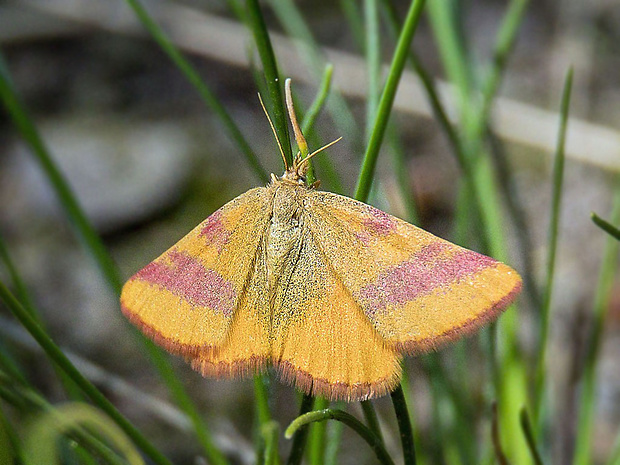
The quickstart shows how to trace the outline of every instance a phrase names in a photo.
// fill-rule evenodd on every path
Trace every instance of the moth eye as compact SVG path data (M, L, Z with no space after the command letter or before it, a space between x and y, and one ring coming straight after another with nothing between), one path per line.
M300 176L298 180L299 184L306 184L306 176Z

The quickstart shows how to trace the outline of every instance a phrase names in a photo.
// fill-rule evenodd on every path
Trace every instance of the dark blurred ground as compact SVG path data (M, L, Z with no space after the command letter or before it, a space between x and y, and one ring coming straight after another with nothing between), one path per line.
M186 80L152 41L78 20L82 1L74 0L64 14L62 1L53 14L35 1L3 2L0 6L0 40L10 72L44 138L126 277L165 250L217 207L258 183L239 153ZM114 298L73 235L52 192L4 113L0 122L0 229L57 341L149 394L166 400L167 394L135 342ZM548 0L531 3L500 95L554 112L558 108L564 75L569 64L576 68L572 115L602 126L617 127L620 116L620 10L613 0L581 3ZM558 405L568 401L566 387L575 358L575 333L583 336L591 306L605 236L589 222L590 210L608 216L615 173L613 167L601 167L588 151L580 161L567 160L554 313L552 367ZM450 238L458 171L437 123L414 110L397 113L408 158L408 168L421 202L422 226L444 237ZM191 53L191 60L242 129L268 170L280 174L281 166L272 136L259 106L251 70L215 59ZM549 205L551 153L512 140L505 149L527 219L538 283L544 276ZM174 363L216 430L246 457L251 451L252 381L205 381L176 359ZM602 456L610 449L620 417L620 373L617 354L620 349L620 298L614 299L600 372L599 413L596 449ZM318 40L327 46L357 55L358 51L335 3L299 1ZM468 2L464 29L474 55L485 64L506 1ZM115 402L151 436L157 435L178 463L191 463L197 451L194 441L163 422L150 421L151 413L119 395ZM361 153L346 137L329 155L344 179L345 193L351 194ZM388 161L380 163L378 179L383 190L373 201L385 210L403 215ZM415 41L417 52L436 77L444 75L427 23L422 25ZM46 361L32 357L32 374L49 397L58 399L59 390ZM280 420L286 425L297 410L293 389L274 383ZM418 364L410 362L421 424L429 415L426 390ZM232 18L223 2L162 2L158 4L190 6L213 16ZM297 78L295 85L306 105L310 103L318 83ZM115 14L102 17L112 28L132 15L120 1ZM337 136L325 111L317 124L325 141ZM355 96L350 99L357 123L364 125L364 101ZM525 349L531 346L533 329L530 324L521 331ZM267 7L267 18L273 30L281 30ZM389 61L392 44L386 41L384 61ZM344 449L358 447L345 434ZM389 405L380 399L380 413Z

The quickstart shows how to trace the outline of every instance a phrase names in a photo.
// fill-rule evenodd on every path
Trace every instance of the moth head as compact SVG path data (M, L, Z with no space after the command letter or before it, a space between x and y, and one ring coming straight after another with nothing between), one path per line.
M304 161L308 159L302 159L300 151L298 152L293 162L292 166L287 168L281 178L281 180L290 182L296 184L302 185L306 185L306 175L308 168L308 163Z
M295 184L306 185L306 176L309 166L309 162L311 158L329 147L339 141L342 137L339 138L309 154L308 145L299 125L294 108L291 90L291 78L285 80L285 94L287 107L289 116L299 150L296 155L291 166L289 166L275 128L259 93L259 100L267 118L277 143L286 168L284 174L279 180ZM278 178L272 175L272 179Z

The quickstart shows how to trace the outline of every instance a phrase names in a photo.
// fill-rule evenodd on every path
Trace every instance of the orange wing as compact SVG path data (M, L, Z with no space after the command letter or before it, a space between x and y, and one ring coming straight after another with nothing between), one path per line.
M205 352L211 352L224 343L230 332L233 321L237 321L240 310L247 311L247 303L253 298L252 305L265 305L256 301L255 289L248 285L255 271L255 264L260 242L269 221L272 198L267 188L254 188L223 206L162 255L132 277L124 286L121 297L122 312L146 334L168 350L185 356L196 357ZM264 344L258 343L245 348L247 357L257 359L265 356ZM254 328L256 339L267 339L266 332Z
M333 399L360 400L383 395L392 390L398 382L400 374L400 355L381 338L330 264L329 258L325 256L317 245L316 238L305 226L294 250L289 254L290 260L284 267L282 285L278 287L273 298L272 335L272 361L284 381L295 385L304 392Z
M339 279L383 339L398 349L408 353L429 351L448 341L472 332L498 315L515 298L521 287L520 276L509 267L488 257L452 244L375 208L349 198L326 192L308 193L306 207L309 226L320 248Z

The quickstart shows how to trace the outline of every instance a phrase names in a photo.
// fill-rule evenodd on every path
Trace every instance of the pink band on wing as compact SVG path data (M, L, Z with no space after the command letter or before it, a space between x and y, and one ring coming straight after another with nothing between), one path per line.
M388 235L396 230L396 222L392 216L382 211L371 206L368 206L368 212L370 215L365 217L364 222L364 226L376 234L382 236Z
M226 316L232 315L236 299L236 293L232 284L215 271L206 268L197 260L188 254L172 249L167 255L171 262L171 266L158 262L152 262L136 274L133 279L137 279L157 285L183 298L194 305L210 308L221 312Z
M227 243L232 231L227 230L222 221L222 215L220 210L218 210L206 219L200 231L200 236L206 239L208 245L216 244L218 248L218 252Z
M441 256L447 247L445 243L437 242L426 246L414 255L412 259L390 268L380 274L376 283L370 284L361 289L359 294L368 315L373 315L378 311L385 310L388 305L402 306L420 296L428 294L439 288L448 286L461 280L497 263L493 259L469 250L463 249L449 256Z

